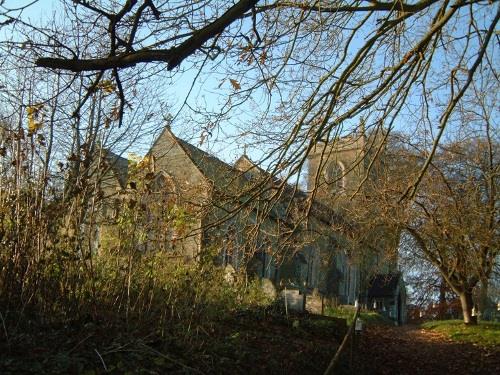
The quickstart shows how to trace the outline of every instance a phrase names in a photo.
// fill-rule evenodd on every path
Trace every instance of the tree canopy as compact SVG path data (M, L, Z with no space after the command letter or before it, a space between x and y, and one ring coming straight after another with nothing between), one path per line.
M415 176L427 157L425 146L410 141L394 142L390 145L386 155L392 162L386 166L385 176L377 182L376 188L370 189L370 196L358 196L354 202L358 205L351 212L357 215L357 220L372 231L376 228L393 228L404 234L401 239L412 249L406 249L406 258L420 262L420 267L427 267L423 274L434 269L460 299L465 323L472 323L472 309L475 303L483 310L487 304L479 300L473 301L473 293L478 286L486 293L499 253L498 243L500 239L498 230L499 214L499 165L498 144L485 137L445 143L439 147L427 173L423 178L419 190L412 201L402 204L398 199L405 189L408 177Z
M208 137L218 130L245 139L245 145L267 145L261 161L276 173L283 169L293 175L302 169L313 145L319 140L333 141L336 137L360 130L397 127L413 133L430 127L434 131L427 163L422 164L422 174L427 169L446 128L452 127L472 83L483 81L484 96L498 88L497 61L494 57L498 47L498 36L495 30L500 16L500 8L497 2L474 0L439 1L435 0L407 1L247 1L219 2L215 1L105 0L95 1L75 0L59 2L65 7L64 16L72 26L65 31L55 26L42 28L34 25L21 42L31 47L31 62L40 66L91 78L86 88L90 93L104 80L112 80L116 88L120 121L130 108L133 88L126 78L133 69L135 78L164 80L166 86L173 76L195 72L189 95L193 96L193 87L204 86L220 98L216 105L204 105L196 96L192 101L187 97L183 108L198 121L195 132ZM31 26L19 20L11 10L3 15L9 27L26 29ZM407 195L414 195L421 178L410 182Z

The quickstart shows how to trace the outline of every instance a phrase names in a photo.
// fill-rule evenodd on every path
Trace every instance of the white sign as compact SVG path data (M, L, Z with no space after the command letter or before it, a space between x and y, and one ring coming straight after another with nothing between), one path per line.
M363 327L363 323L361 319L357 319L355 325L355 331L362 331Z

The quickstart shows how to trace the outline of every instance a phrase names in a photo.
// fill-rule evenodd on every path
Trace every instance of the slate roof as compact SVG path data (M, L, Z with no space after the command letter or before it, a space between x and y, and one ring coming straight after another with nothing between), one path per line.
M128 159L125 158L114 153L109 150L104 149L105 154L104 158L110 169L114 174L118 180L121 188L126 188L127 181L128 177Z
M248 187L250 180L244 173L210 154L177 137L174 136L175 139L191 160L207 179L213 183L215 188L222 192L227 192L228 189L233 190L236 188L241 192L242 187Z

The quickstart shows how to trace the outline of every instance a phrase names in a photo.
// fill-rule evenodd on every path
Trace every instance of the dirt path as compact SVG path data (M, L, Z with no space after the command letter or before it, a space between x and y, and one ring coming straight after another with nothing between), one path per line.
M354 359L354 363L351 373L356 374L459 374L500 374L500 348L484 348L471 344L452 342L444 336L438 333L421 329L417 326L408 325L401 327L370 327L361 337L358 344L359 350Z

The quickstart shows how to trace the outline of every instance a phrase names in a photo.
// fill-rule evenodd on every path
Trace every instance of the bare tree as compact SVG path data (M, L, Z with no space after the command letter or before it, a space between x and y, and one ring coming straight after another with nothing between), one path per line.
M94 77L83 74L77 76L37 69L30 63L38 52L30 46L36 45L48 49L61 47L46 42L48 32L70 35L83 47L91 36L87 29L73 29L57 20L50 20L46 26L21 28L7 40L1 42L2 58L0 76L1 93L0 138L0 199L2 207L0 211L0 258L5 267L0 282L2 292L0 298L10 305L20 307L30 305L49 315L53 312L52 299L59 299L69 311L79 304L76 291L85 283L92 285L94 279L95 232L99 206L104 198L100 184L109 167L102 162L109 148L121 153L136 143L137 137L151 131L150 120L154 111L158 110L151 96L131 77L124 76L123 84L136 92L140 100L129 97L128 102L132 107L121 120L123 125L119 128L113 125L119 123L119 96L116 84L104 75L98 85L89 90ZM15 18L6 28L16 27L24 23L23 18ZM61 288L57 294L53 285L59 281ZM65 272L53 271L63 266ZM90 293L95 295L96 290L92 286Z
M498 255L498 239L499 198L497 189L499 182L499 162L496 143L490 136L468 139L445 144L439 147L426 175L422 179L420 188L412 201L404 205L398 203L398 199L404 190L408 176L417 175L420 167L426 160L428 148L417 148L414 142L410 148L387 151L391 157L391 165L387 167L387 174L384 179L378 180L379 188L369 197L360 196L356 198L363 209L358 209L361 216L363 212L374 213L373 205L378 206L376 217L372 216L371 227L389 227L411 236L414 240L415 254L409 257L418 261L419 257L432 264L449 287L460 298L465 324L476 323L471 314L474 305L473 292L478 286L487 287L488 281L494 270Z
M205 72L217 75L231 84L216 115L210 118L212 125L226 121L239 106L257 101L266 105L255 106L253 127L243 126L237 136L252 135L261 143L264 139L273 151L262 160L276 174L285 168L292 176L303 168L307 155L318 140L333 141L338 135L355 130L361 122L365 128L378 127L384 124L388 129L404 121L406 127L415 129L415 125L409 125L408 118L415 124L439 124L434 145L419 176L423 175L427 168L447 125L474 79L485 70L495 71L494 46L495 30L500 14L498 4L477 0L401 2L355 1L311 1L305 2L283 1L240 1L227 5L212 1L175 3L149 0L117 2L113 1L90 2L80 0L72 2L70 16L78 23L91 23L105 42L94 49L82 50L61 40L56 42L65 47L55 54L38 58L37 66L74 71L112 71L121 99L120 113L124 111L127 93L120 86L120 73L129 68L140 70L138 63L151 66L158 77L169 77L192 68L198 69L197 78ZM409 184L407 195L413 196L422 177L418 177Z

